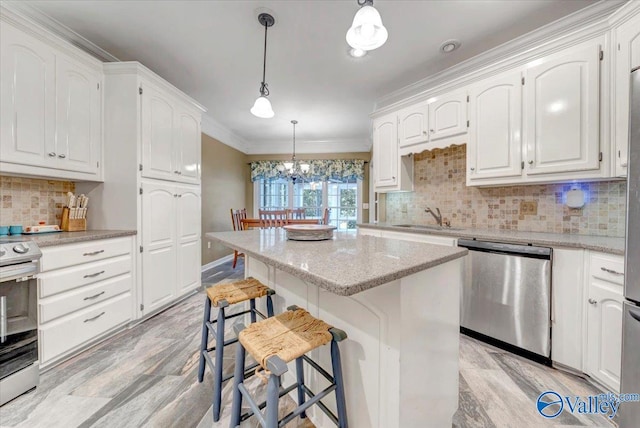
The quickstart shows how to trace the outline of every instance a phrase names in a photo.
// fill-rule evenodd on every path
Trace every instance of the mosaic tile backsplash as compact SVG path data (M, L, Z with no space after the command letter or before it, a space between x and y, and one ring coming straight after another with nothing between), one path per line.
M66 192L75 192L75 186L74 182L0 176L0 226L19 225L25 226L36 225L41 221L51 224L59 224L63 205L66 201Z
M490 188L466 187L466 145L423 152L414 157L414 192L402 193L389 193L386 197L386 223L435 224L432 216L424 211L425 207L440 208L444 219L450 220L452 226L467 228L490 229L580 234L623 237L625 232L626 182L622 181L494 187ZM586 205L580 209L569 209L564 203L565 193L573 188L580 188L585 192ZM538 204L526 204L534 201Z

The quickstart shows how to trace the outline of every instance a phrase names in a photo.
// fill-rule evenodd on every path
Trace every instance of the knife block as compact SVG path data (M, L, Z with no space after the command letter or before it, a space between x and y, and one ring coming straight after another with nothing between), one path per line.
M61 229L68 232L79 231L86 231L86 218L74 219L69 219L70 210L67 206L63 208L61 223Z

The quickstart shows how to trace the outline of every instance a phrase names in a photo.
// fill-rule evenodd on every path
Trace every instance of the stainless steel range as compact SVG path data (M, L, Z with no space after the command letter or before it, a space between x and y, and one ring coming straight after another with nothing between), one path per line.
M37 287L35 278L38 268L37 263L42 254L37 245L21 236L0 238L0 406L36 386L39 380L37 316Z

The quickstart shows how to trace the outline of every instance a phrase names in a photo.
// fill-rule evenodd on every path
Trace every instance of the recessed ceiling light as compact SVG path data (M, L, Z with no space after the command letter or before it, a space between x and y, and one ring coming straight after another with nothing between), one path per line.
M363 49L357 48L352 48L349 50L349 54L353 57L356 58L360 58L366 55L367 53L367 51Z
M448 40L442 43L440 47L440 51L443 53L450 53L454 51L460 47L461 46L461 42L457 40Z

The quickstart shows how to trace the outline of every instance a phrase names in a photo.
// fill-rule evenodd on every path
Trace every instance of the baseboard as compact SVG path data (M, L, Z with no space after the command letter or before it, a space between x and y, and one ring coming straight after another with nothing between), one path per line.
M225 263L229 262L233 260L233 254L229 254L229 255L223 257L208 263L207 264L202 266L201 271L203 272L210 269L218 266Z

